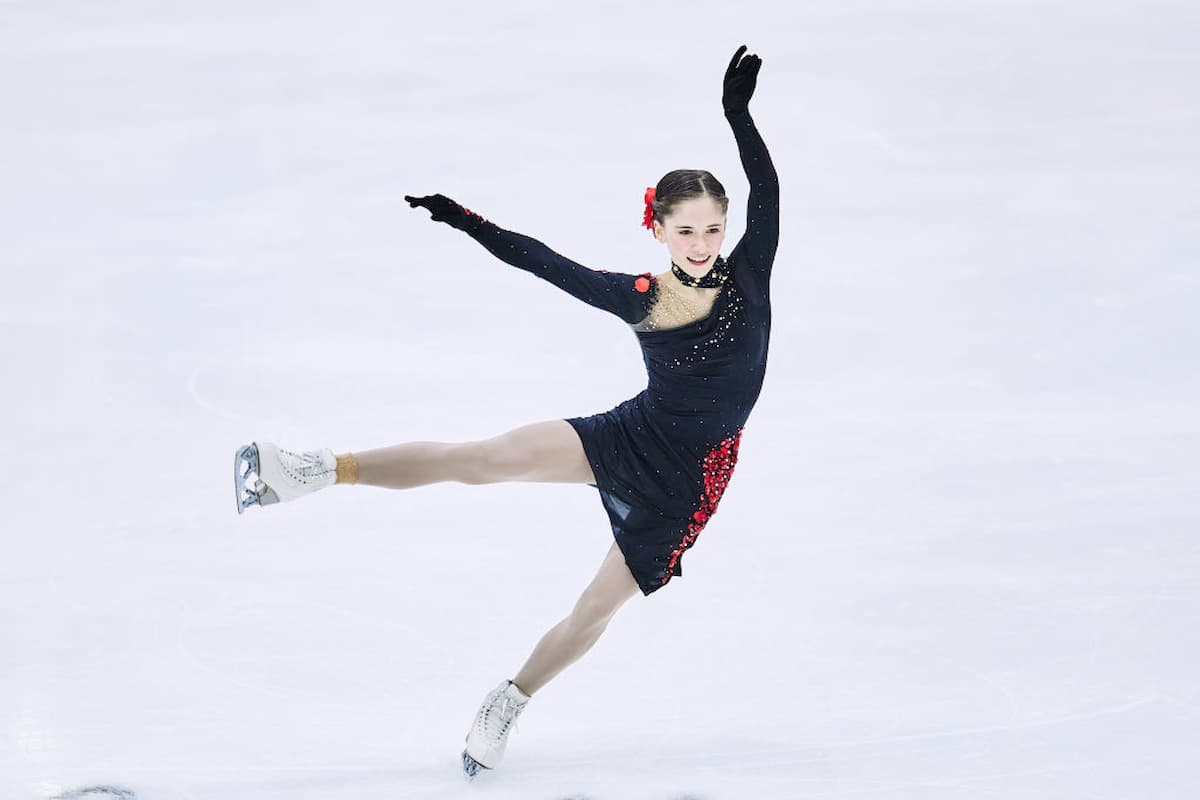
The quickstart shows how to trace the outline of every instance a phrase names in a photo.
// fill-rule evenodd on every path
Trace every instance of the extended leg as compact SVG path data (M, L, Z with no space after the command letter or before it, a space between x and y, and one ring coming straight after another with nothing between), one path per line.
M356 453L352 456L357 463L357 483L396 489L405 489L437 482L454 481L469 484L481 484L511 481L590 483L595 480L577 433L563 418L526 425L487 440L459 443L417 441Z
M595 577L579 598L570 614L547 632L539 642L513 681L524 693L531 695L540 689L565 668L577 660L595 644L618 609L640 590L630 572L618 547L614 542Z
M238 513L253 505L268 505L293 499L337 483L358 483L396 489L406 489L436 482L453 481L470 484L518 481L573 483L596 483L579 435L564 418L529 424L487 440L459 443L411 442L354 454L335 455L330 449L296 452L265 442L254 442L239 449L235 455L235 492Z

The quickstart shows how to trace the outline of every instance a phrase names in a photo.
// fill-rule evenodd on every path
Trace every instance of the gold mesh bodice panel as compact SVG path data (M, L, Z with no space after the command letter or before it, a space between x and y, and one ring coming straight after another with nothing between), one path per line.
M666 330L683 327L709 316L721 289L709 289L701 296L685 295L679 290L672 287L668 279L659 279L657 296L646 318L632 326L634 331L645 331Z

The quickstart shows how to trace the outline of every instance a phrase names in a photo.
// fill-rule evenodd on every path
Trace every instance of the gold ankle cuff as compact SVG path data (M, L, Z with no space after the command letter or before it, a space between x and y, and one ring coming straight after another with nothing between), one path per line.
M336 456L336 483L343 484L353 484L357 483L358 474L358 467L356 459L350 452L346 454Z

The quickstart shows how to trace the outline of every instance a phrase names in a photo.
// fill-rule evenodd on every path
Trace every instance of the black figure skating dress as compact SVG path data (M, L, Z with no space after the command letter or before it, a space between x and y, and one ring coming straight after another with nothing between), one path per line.
M579 435L618 546L643 593L648 595L682 573L680 560L717 509L735 467L743 428L758 398L765 374L771 318L769 280L778 239L778 179L767 150L748 112L727 114L750 185L746 232L723 265L730 276L718 289L709 314L688 320L679 313L681 298L649 273L636 275L589 269L562 256L532 238L503 229L483 219L467 232L500 259L552 283L583 301L618 316L630 325L641 345L649 385L636 396L601 414L567 419Z

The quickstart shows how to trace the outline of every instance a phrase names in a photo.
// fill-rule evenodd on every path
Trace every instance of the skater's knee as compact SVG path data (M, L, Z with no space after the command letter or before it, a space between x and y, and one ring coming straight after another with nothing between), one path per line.
M600 631L604 630L615 613L618 606L611 599L594 592L585 592L575 604L570 617L573 626L581 630L591 630Z
M505 436L463 444L462 461L464 465L465 483L491 483L522 480L536 467L535 461L527 448Z
M503 457L489 441L483 440L455 444L452 456L458 481L465 484L479 485L500 482L508 479L506 475L510 468L505 462Z

